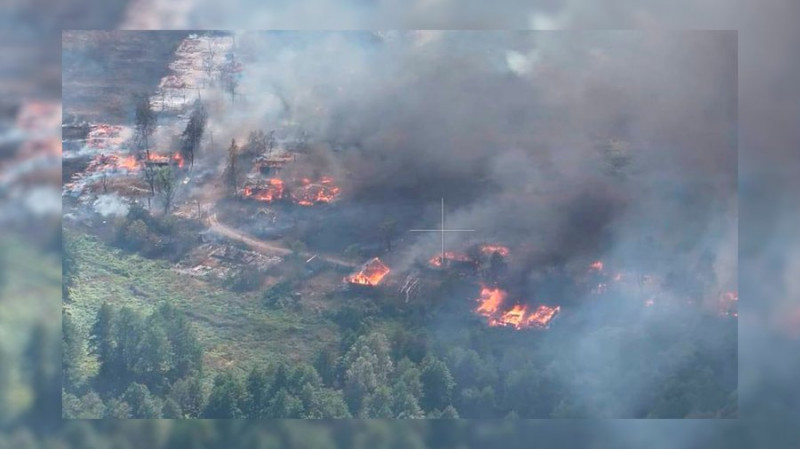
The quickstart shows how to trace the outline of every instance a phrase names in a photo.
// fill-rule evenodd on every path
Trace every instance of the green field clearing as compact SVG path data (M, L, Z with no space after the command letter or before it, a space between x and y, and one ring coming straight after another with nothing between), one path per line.
M310 361L318 349L338 341L338 327L317 312L309 312L304 306L298 311L265 307L261 299L261 292L243 294L232 292L212 283L177 273L168 262L160 260L152 260L111 247L86 234L72 235L79 274L72 292L73 302L66 306L81 330L87 337L98 308L106 301L116 307L128 306L147 313L163 302L169 302L185 312L194 324L205 351L205 365L208 379L220 370L234 367L243 371L253 366L283 360L289 362ZM94 371L93 363L89 363L86 370Z

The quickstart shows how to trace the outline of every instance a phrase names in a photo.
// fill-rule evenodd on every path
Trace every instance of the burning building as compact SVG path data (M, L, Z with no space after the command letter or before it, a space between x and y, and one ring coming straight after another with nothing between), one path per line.
M286 165L286 164L295 160L294 154L284 153L280 154L261 155L254 160L254 167L257 172L263 175L273 175Z
M390 272L390 268L383 263L379 258L375 257L364 264L359 271L352 274L344 278L344 282L352 285L375 286L379 285L386 275Z
M269 203L282 199L284 195L284 183L281 179L275 178L268 179L246 185L242 190L243 197L252 199L257 201L261 201Z
M489 319L489 326L509 326L518 330L524 328L532 327L546 329L551 321L560 310L559 306L552 307L545 305L539 305L533 312L529 312L527 306L517 304L510 310L505 312L498 317L493 317Z
M313 182L307 178L302 178L300 186L293 189L291 193L291 197L294 202L299 205L306 206L322 203L329 203L335 200L340 192L340 188L335 184L332 178L328 177L323 177L317 182Z
M502 245L492 244L485 244L481 245L479 249L484 256L491 256L496 253L503 257L507 257L509 255L509 251L508 247Z
M504 304L507 297L507 292L499 288L494 288L483 286L480 296L477 300L478 304L475 313L486 318L490 327L512 327L518 330L525 328L532 328L546 329L552 320L560 311L560 306L554 306L540 305L531 311L527 305L515 304L509 309L505 308Z
M149 166L167 166L173 164L179 168L183 168L184 164L184 159L182 155L178 152L171 155L165 155L152 152L146 157L145 164Z
M312 206L318 204L329 203L335 200L340 192L339 188L330 177L323 177L316 183L307 178L300 180L299 185L292 185L287 188L286 182L279 178L271 178L248 183L242 190L243 197L269 203L285 199L302 206Z
M474 271L476 268L476 263L466 254L458 252L446 251L446 252L437 254L429 259L428 263L431 267L440 269L447 268L459 271Z

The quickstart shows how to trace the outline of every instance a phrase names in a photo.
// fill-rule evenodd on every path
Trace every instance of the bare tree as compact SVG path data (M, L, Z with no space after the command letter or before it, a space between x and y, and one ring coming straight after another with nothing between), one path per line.
M239 175L238 170L238 152L239 148L234 138L232 139L231 144L228 150L228 157L225 172L225 176L228 184L232 190L232 195L236 196L238 192L238 179Z
M251 132L248 137L248 140L246 148L249 155L255 156L263 154L267 151L268 143L267 137L264 132L260 130L256 130Z
M397 232L397 222L392 218L388 218L379 224L379 228L383 237L387 252L391 252L392 248L392 244Z
M149 157L149 140L155 129L157 117L152 108L149 97L145 94L139 94L134 97L135 107L135 146L138 151L145 150L147 159Z
M232 103L234 102L238 89L239 84L238 73L240 69L240 65L236 60L235 54L231 53L227 55L227 60L224 65L220 68L220 76L222 83L222 87L224 91L230 94Z
M213 78L215 51L211 45L210 40L208 44L208 49L204 52L202 64L203 64L203 69L206 75L206 81L214 79Z
M158 191L161 197L164 210L164 215L168 214L174 199L177 187L171 167L167 166L157 168L156 175L156 183Z
M224 90L229 93L231 98L231 102L233 103L238 90L239 81L236 75L233 71L225 71L222 78L223 86Z
M189 160L190 167L193 167L193 163L196 152L199 149L206 126L208 117L207 111L200 100L198 99L195 104L186 127L181 136L181 151L184 158Z
M148 211L151 207L151 198L155 195L156 191L157 175L155 166L147 161L145 161L144 166L142 172L144 179L146 183L149 188L149 195L147 199L148 203Z

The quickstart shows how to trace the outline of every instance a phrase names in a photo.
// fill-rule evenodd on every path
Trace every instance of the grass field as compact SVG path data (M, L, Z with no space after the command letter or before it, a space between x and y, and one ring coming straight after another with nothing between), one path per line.
M234 293L218 285L177 273L166 261L148 259L116 249L86 234L68 234L69 238L74 239L75 256L79 271L77 280L71 294L73 300L67 307L82 332L87 336L99 307L106 301L117 307L130 306L146 314L163 302L169 302L185 312L194 324L204 348L206 372L209 379L221 369L234 368L244 371L253 366L281 360L292 362L303 360L310 361L319 348L338 341L338 328L314 308L302 307L298 310L276 309L264 306L260 291L246 294ZM87 375L96 369L96 361L88 360Z

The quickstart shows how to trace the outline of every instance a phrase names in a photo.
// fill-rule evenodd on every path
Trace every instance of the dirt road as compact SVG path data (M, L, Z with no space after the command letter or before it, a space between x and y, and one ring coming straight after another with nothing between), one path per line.
M208 222L211 230L227 238L245 243L246 245L259 252L269 255L280 255L285 256L294 252L291 249L265 240L258 239L239 230L219 222L215 213L208 217ZM358 267L358 264L333 257L320 254L317 254L317 258L336 265L352 268ZM310 258L316 254L305 252L301 255L306 258Z

